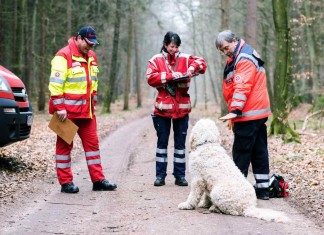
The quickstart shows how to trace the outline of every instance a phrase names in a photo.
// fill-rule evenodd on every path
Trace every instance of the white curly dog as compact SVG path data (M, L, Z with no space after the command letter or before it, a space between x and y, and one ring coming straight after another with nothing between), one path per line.
M244 176L236 166L233 161L228 155L225 150L220 144L220 135L215 122L209 119L200 119L191 130L190 140L191 150L189 157L189 171L191 175L191 191L186 201L179 204L178 208L184 210L194 209L198 207L207 208L213 212L259 218L267 221L288 222L288 218L282 212L256 207L257 201L255 191L252 185Z

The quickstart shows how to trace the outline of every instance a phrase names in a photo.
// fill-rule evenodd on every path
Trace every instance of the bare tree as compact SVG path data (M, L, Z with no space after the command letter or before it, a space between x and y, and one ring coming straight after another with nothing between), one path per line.
M126 77L124 85L124 103L123 110L128 110L129 108L129 103L130 83L131 79L132 73L131 75L132 67L132 61L133 41L133 11L132 0L129 4L128 24L128 34L127 53L127 68Z
M122 1L117 0L116 2L116 6L114 30L114 34L113 45L111 61L111 66L109 78L109 83L106 92L106 96L104 105L105 107L105 112L111 113L111 105L114 94L115 85L117 78L118 53L119 37L120 30L121 12Z
M221 0L221 13L222 11L221 18L221 30L228 29L229 25L229 12L230 0ZM224 114L228 113L228 108L226 103L224 99L221 99L221 116L226 115Z
M40 111L44 111L45 107L45 90L46 82L45 78L47 78L47 75L45 67L46 65L46 56L45 58L46 52L46 10L45 1L41 0L39 5L40 9L39 11L41 14L41 25L40 34L41 38L40 45L40 62L39 79L38 106L38 110Z
M255 48L257 48L257 43L256 39L257 35L257 1L255 0L248 0L247 3L247 11L246 18L247 16L246 22L246 26L245 30L247 35L246 36L246 42L250 45Z

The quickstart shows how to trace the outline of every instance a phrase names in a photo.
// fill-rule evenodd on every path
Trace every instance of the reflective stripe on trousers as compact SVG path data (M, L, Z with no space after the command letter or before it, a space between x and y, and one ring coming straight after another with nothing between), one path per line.
M268 188L269 184L269 163L267 141L267 129L265 124L268 118L263 119L243 122L235 122L233 128L234 135L233 154L233 159L235 163L244 175L247 178L249 166L251 163L253 172L255 177L256 183L255 187L260 189L263 188Z
M93 119L70 119L79 127L78 134L82 142L85 153L88 169L92 182L94 182L105 179L102 169L100 157L99 145L98 138L96 131L96 120L95 115ZM71 169L71 159L70 154L72 150L73 146L73 141L71 145L67 144L64 140L57 136L56 149L56 166L57 176L60 184L64 184L69 182L73 182L73 175Z
M165 178L167 174L167 165L168 161L167 154L168 143L171 127L171 121L173 126L174 138L174 146L173 175L176 177L185 176L186 163L185 160L185 143L187 134L189 117L187 114L184 118L174 119L158 116L152 115L153 123L158 137L156 153L156 176L159 177Z

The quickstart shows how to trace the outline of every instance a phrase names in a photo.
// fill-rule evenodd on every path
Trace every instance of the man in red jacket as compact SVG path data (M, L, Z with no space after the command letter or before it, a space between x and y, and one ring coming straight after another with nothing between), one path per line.
M179 52L181 40L177 33L167 32L164 38L163 44L160 53L152 57L149 61L146 76L149 85L157 89L158 93L155 102L155 108L152 116L155 129L158 137L156 153L156 179L153 186L161 186L165 185L165 180L168 160L167 154L168 141L172 122L174 137L174 149L173 174L175 178L175 184L181 186L189 186L185 178L185 144L188 126L189 114L191 111L191 104L190 97L188 93L191 75L197 73L203 74L207 66L205 60L199 57ZM174 83L171 92L169 83L185 74L189 75L188 79Z
M117 188L116 184L111 183L105 179L102 169L97 131L96 117L94 112L97 99L97 93L98 81L97 77L98 69L97 58L94 52L91 50L94 45L99 44L96 38L96 31L90 26L85 26L80 29L76 36L70 38L67 46L58 51L52 61L49 89L51 96L49 103L49 111L52 115L55 111L62 122L67 118L71 119L79 128L78 133L82 142L85 153L86 160L93 185L93 190L96 191L105 190L103 191L113 190ZM73 183L73 177L71 169L71 152L74 142L70 145L57 135L56 150L56 168L58 180L61 185L61 192L70 193L75 193L79 192L79 188Z
M269 162L267 142L267 128L265 124L268 118L271 114L269 97L266 85L266 74L263 65L264 64L259 55L252 47L245 43L243 39L239 39L231 30L226 30L218 34L216 41L216 48L229 57L224 71L223 86L223 95L228 105L229 113L221 118L224 122L228 120L233 124L234 139L233 148L233 160L242 173L247 177L249 165L251 164L256 182L255 187L257 198L265 200L269 200Z

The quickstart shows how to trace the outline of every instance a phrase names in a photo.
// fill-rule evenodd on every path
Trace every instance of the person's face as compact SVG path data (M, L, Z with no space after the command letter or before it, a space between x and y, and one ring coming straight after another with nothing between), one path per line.
M174 55L178 50L179 47L173 42L172 41L169 45L165 45L166 50L167 50L170 55Z
M77 38L77 43L78 49L82 54L87 55L89 51L90 50L91 50L94 45L95 44L90 44L86 41L87 40L83 38L79 35Z
M232 39L234 40L231 42L227 42L225 39L223 42L219 49L219 50L227 56L231 58L232 56L233 58L233 54L235 49L238 42L236 39Z

